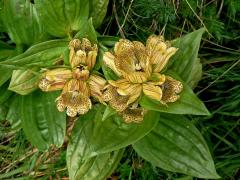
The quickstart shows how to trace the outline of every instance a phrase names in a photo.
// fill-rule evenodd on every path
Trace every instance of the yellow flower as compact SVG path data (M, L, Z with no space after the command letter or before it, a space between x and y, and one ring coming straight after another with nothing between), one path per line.
M128 122L133 122L135 118L129 118L129 113L136 118L135 122L143 120L143 111L140 107L130 108L133 104L137 104L138 100L143 93L147 96L164 104L171 102L175 102L179 97L179 93L181 92L183 87L181 82L176 80L169 76L160 73L164 68L168 62L171 56L175 54L178 48L171 47L170 42L165 42L162 36L151 35L147 41L146 46L140 42L136 41L131 42L130 40L122 39L116 43L114 49L114 54L107 52L104 55L103 59L105 64L115 72L120 78L119 80L115 81L110 80L105 88L104 96L104 100L108 102L115 109L123 114L123 118Z
M69 48L70 52L69 55L69 61L72 69L60 68L48 70L43 74L42 78L39 83L39 88L44 91L49 91L62 90L61 95L56 99L57 105L58 110L62 112L66 109L67 116L73 117L79 114L84 114L88 112L92 105L90 97L93 97L99 101L103 103L103 97L102 93L106 84L106 80L101 77L91 73L94 66L96 62L96 58L98 50L96 43L92 46L90 40L83 38L82 41L75 39L69 42Z

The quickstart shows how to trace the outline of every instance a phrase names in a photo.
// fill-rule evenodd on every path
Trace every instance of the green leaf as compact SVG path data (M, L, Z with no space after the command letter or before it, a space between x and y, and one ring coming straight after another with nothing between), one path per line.
M98 41L104 46L111 47L112 48L115 44L115 43L119 41L119 37L111 36L98 36Z
M202 71L202 67L199 61L198 57L198 53L202 35L206 29L202 28L200 29L195 31L175 40L172 43L172 45L178 48L179 48L175 55L172 57L167 68L167 69L171 69L175 71L181 78L183 81L191 87L194 87L198 83L201 78Z
M40 24L38 15L34 6L29 0L4 0L3 13L2 13L4 24L11 39L17 44L23 44L28 45L28 46L37 42L43 41L47 39L48 38L41 25Z
M11 77L12 73L12 70L10 70L4 67L3 66L2 68L0 64L0 69L1 74L4 74L0 76L0 87L7 81L9 81L7 80Z
M15 55L16 53L15 49L13 47L6 43L0 40L0 61L6 59Z
M38 91L31 94L26 96L22 96L20 102L20 115L22 122L22 126L25 134L28 140L35 146L40 150L47 150L50 145L55 145L59 147L63 144L64 140L66 125L66 116L64 112L59 112L56 107L55 100L58 96L59 92L50 93L46 93Z
M85 21L84 26L81 27L80 31L76 34L74 38L80 38L78 39L87 38L93 43L97 43L98 42L97 37L96 31L95 30L93 26L92 18L91 18L86 22Z
M0 122L4 120L5 120L7 113L8 109L7 111L7 107L1 104L0 105ZM1 132L0 135L2 134Z
M8 58L15 54L15 50L7 49L1 49L0 52L0 61Z
M176 114L183 114L202 115L210 115L209 111L207 109L202 101L193 93L192 89L185 84L183 90L180 95L180 97L176 102L170 103L169 103L166 105L161 104L159 101L154 100L150 98L145 95L143 95L140 101L140 105L145 108L151 110L156 111L169 113Z
M32 92L38 88L38 83L40 79L41 74L33 71L37 70L35 69L31 69L29 70L14 70L12 76L8 89L22 95L24 95L28 94Z
M175 102L171 103L167 103L167 105L164 105L158 101L155 100L147 97L146 95L143 95L141 99L140 100L140 105L145 108L151 110L175 114L183 114L202 115L210 115L209 111L207 109L204 104L196 95L188 85L182 82L183 86L183 90L180 94L180 98ZM178 76L177 77L175 73L169 71L165 73L176 79L181 81Z
M104 121L112 116L116 115L117 113L117 111L109 106L107 106L104 112L102 119L102 121Z
M41 67L40 66L44 67L52 65L58 60L59 60L60 56L64 54L65 49L67 49L67 46L69 41L65 39L61 39L57 40L52 40L37 44L31 47L26 51L24 53L9 59L0 62L0 68L4 67L12 69L20 69L24 67L31 68L29 67L37 66Z
M101 154L117 150L135 142L143 137L151 131L156 124L158 120L159 116L157 112L153 112L149 111L145 116L143 122L139 124L128 124L124 123L122 119L119 115L112 116L107 119L103 121L102 120L105 109L105 105L95 105L86 115L82 116L76 121L74 129L73 129L71 142L68 147L68 154L70 154L74 149L78 149L74 154L74 156L78 157L79 161Z
M0 88L0 104L4 103L12 94L12 92L7 89L8 87L8 82L7 82L2 86Z
M0 41L0 61L4 60L11 57L15 55L16 53L15 49L6 43L2 41ZM0 77L0 86L1 86L10 78L12 74L12 70L5 67L1 67L0 65L0 71L2 75Z
M107 153L101 154L88 159L84 161L82 161L77 157L74 154L77 149L73 150L75 151L70 151L68 148L67 162L70 179L71 180L79 179L84 180L93 180L97 179L100 180L104 180L108 178L116 168L122 157L124 152L124 149Z
M87 0L35 0L36 9L40 16L39 17L41 22L46 29L47 32L53 36L58 37L63 37L70 36L75 32L79 31L84 25L88 18L89 12L89 1Z
M6 31L3 21L3 14L2 16L3 12L2 13L3 9L3 1L0 1L0 32L6 32Z
M91 16L93 20L93 24L95 28L99 27L104 19L104 18L106 14L109 1L110 0L90 0L89 3L90 3L90 7L88 8L90 8L89 13L90 11L90 18Z
M16 94L10 99L10 102L9 109L7 113L6 120L11 124L11 128L14 129L19 129L21 125L21 120L19 111L21 96Z
M133 143L133 147L140 156L149 161L154 165L169 171L177 172L201 178L206 178L213 179L220 178L216 172L212 158L207 145L201 134L189 120L183 116L179 115L160 114L162 115L156 127L146 136L139 141L134 144Z

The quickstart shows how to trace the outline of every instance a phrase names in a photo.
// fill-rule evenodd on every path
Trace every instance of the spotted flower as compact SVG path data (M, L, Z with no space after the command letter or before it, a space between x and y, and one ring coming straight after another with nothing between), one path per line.
M179 95L183 88L182 83L167 75L161 73L166 66L171 56L175 54L178 48L171 47L170 42L165 42L162 36L151 35L146 42L146 46L140 42L136 41L132 42L126 39L122 39L114 45L114 54L107 52L104 55L104 63L110 68L121 78L115 81L111 80L108 81L108 85L105 87L104 98L105 101L109 102L110 106L122 114L126 122L139 122L143 120L144 111L138 104L138 100L142 94L143 94L166 105L168 103L178 101Z
M39 88L43 91L49 91L62 90L61 94L56 100L58 110L62 112L66 110L67 116L73 117L79 114L84 114L88 112L92 105L90 97L93 97L99 101L103 103L102 94L103 90L106 84L106 80L101 77L92 73L93 68L96 62L96 60L98 49L96 43L92 46L91 42L87 39L83 38L82 40L76 39L70 41L69 46L69 60L71 68L58 68L45 71L39 83Z

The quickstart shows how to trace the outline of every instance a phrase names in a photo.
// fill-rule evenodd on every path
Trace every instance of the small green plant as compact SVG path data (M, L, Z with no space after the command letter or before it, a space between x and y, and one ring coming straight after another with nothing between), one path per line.
M122 157L127 146L131 144L136 153L156 166L169 171L181 173L195 177L215 179L219 177L215 169L214 163L207 145L202 135L186 115L210 115L204 104L193 91L201 78L202 72L202 66L198 57L198 52L204 28L198 30L171 41L165 41L162 36L153 35L149 37L146 43L99 35L95 30L102 22L106 12L108 0L99 1L95 0L88 1L72 0L68 1L38 0L33 1L23 0L4 0L2 5L1 16L4 28L16 47L10 46L6 42L1 42L0 69L4 75L0 77L1 105L9 107L1 115L9 121L13 127L22 128L28 140L41 151L46 151L54 147L60 148L65 141L67 145L66 160L70 179L106 179L116 168ZM155 14L159 21L169 21L160 14Z

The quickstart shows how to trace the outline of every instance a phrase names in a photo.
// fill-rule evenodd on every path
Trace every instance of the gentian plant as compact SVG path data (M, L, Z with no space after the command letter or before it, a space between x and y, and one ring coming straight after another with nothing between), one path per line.
M4 24L4 30L17 46L10 46L2 41L0 48L0 90L1 94L0 101L7 109L5 118L10 122L13 128L22 128L28 140L41 151L46 151L52 147L60 147L67 142L67 164L70 180L78 180L105 179L112 174L120 161L126 147L131 145L139 155L154 165L168 171L177 172L200 178L213 179L219 178L214 167L214 163L207 145L201 134L187 115L210 115L204 104L192 90L201 78L202 66L198 57L198 50L204 29L200 29L173 40L166 41L162 35L150 35L146 42L133 41L98 34L95 29L102 23L107 10L108 0L35 0L34 2L27 0L3 0L1 7L1 18ZM72 129L68 129L67 125L70 118L75 120Z

